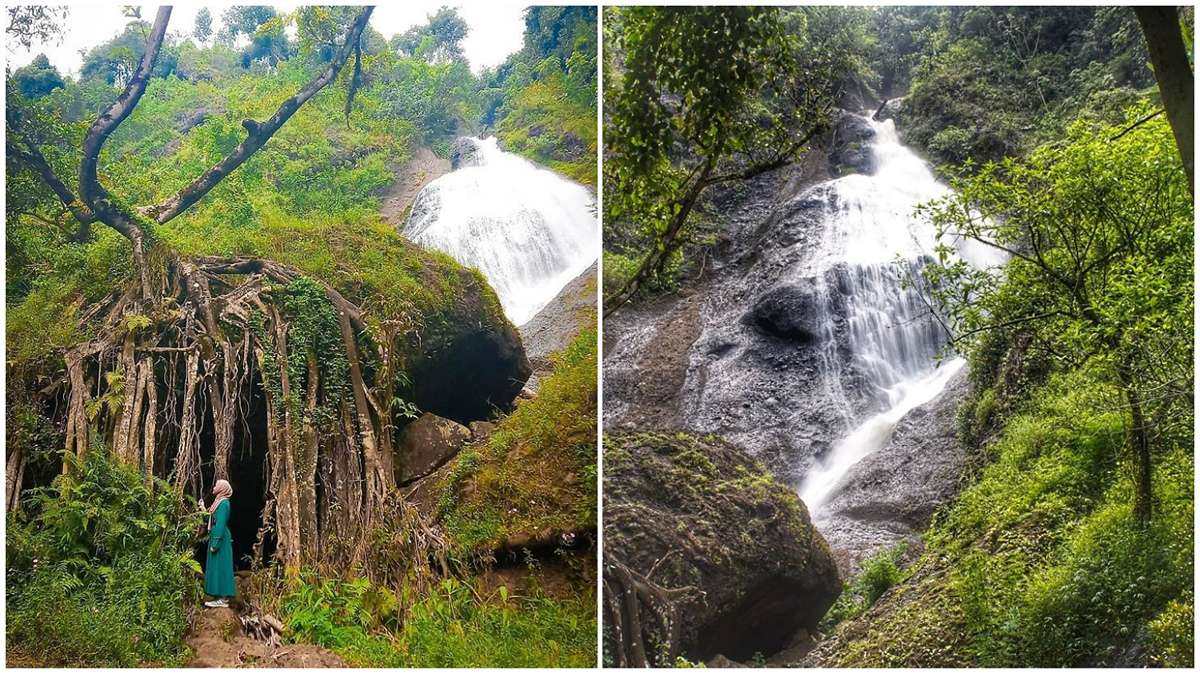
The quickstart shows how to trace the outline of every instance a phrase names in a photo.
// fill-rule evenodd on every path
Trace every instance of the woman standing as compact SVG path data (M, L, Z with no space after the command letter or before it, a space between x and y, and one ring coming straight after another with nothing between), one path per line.
M215 500L209 508L209 531L207 564L205 568L205 592L216 599L204 603L208 608L228 608L228 599L236 595L233 566L232 547L228 524L231 507L229 498L232 494L232 488L226 480L222 479L216 482L212 490Z

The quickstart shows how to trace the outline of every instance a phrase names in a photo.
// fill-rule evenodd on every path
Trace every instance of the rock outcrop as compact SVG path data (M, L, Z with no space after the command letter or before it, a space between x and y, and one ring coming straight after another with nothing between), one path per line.
M466 425L473 421L492 419L499 413L508 412L533 370L517 330L504 315L494 292L478 272L462 269L456 273L471 276L461 284L467 291L458 297L446 315L423 333L419 351L408 370L413 402L421 411L430 412Z
M416 197L426 185L451 170L450 160L439 157L428 147L420 146L413 150L412 157L394 168L395 181L380 192L381 214L384 221L396 227L398 232L402 232L411 207Z
M816 284L810 279L803 279L798 283L785 284L774 288L760 296L748 313L743 317L743 321L758 328L769 335L806 344L814 342L820 337L822 326L819 319L822 314L824 301Z
M526 352L534 371L526 385L536 392L540 377L552 371L551 355L567 347L584 326L595 325L597 281L597 265L594 264L562 288L552 300L519 329Z
M834 128L829 159L832 171L839 175L851 173L870 173L874 168L873 154L869 142L876 135L867 120L860 116L839 111Z
M479 150L477 142L473 139L468 137L458 137L451 146L450 161L451 169L455 170L466 167L477 166L479 162L478 152Z
M813 629L841 590L841 580L828 547L810 521L806 507L792 491L772 479L761 465L739 449L717 438L680 433L609 434L605 441L604 499L605 503L605 556L666 589L683 589L678 600L681 651L690 660L706 660L720 653L735 661L748 660L758 653L768 655L786 646L800 629Z
M957 438L956 413L970 389L965 370L955 375L937 398L908 412L898 423L890 441L881 449L863 459L846 474L842 485L824 506L822 531L835 551L846 574L855 571L859 562L880 549L907 540L912 548L920 547L919 533L928 526L935 511L958 495L969 456Z

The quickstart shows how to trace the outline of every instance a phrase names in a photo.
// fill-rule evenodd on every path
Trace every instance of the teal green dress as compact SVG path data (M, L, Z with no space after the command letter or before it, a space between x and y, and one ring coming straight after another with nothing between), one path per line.
M220 504L212 515L212 525L207 546L207 564L205 568L205 591L208 595L218 597L232 597L236 595L233 566L232 545L228 525L231 502L227 499Z

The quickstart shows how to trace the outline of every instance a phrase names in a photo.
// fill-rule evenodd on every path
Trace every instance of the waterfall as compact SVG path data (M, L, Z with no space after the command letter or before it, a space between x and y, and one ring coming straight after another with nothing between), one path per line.
M822 462L807 474L798 492L817 518L824 503L832 496L851 467L887 444L897 423L910 410L936 397L965 362L960 358L938 360L948 337L915 289L903 286L902 277L916 278L934 251L937 237L932 225L913 214L916 205L944 196L949 188L937 181L927 164L900 143L893 122L865 120L875 131L871 144L873 162L871 174L850 174L820 186L824 204L822 246L810 259L808 273L824 282L825 308L840 307L823 318L825 351L822 372L828 390L840 390L851 431L834 443ZM852 386L874 407L865 420L851 417L848 390ZM958 241L959 254L977 266L997 263L996 257ZM852 372L847 372L838 353L840 346L850 351Z
M597 224L593 198L586 188L513 154L500 150L494 137L468 140L474 145L466 164L430 183L417 195L403 232L412 242L445 252L460 263L478 269L495 290L508 318L518 327L530 319L570 281L587 269L597 258Z

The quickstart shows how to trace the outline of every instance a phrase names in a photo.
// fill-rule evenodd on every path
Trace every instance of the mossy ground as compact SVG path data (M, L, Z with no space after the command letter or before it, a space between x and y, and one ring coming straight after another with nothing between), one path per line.
M499 421L497 429L486 442L467 448L455 460L439 499L439 512L455 551L462 557L488 553L514 534L534 537L549 532L573 532L595 528L596 481L597 337L595 327L583 330L566 349L552 357L554 371L543 380L535 398L521 401L512 413Z

